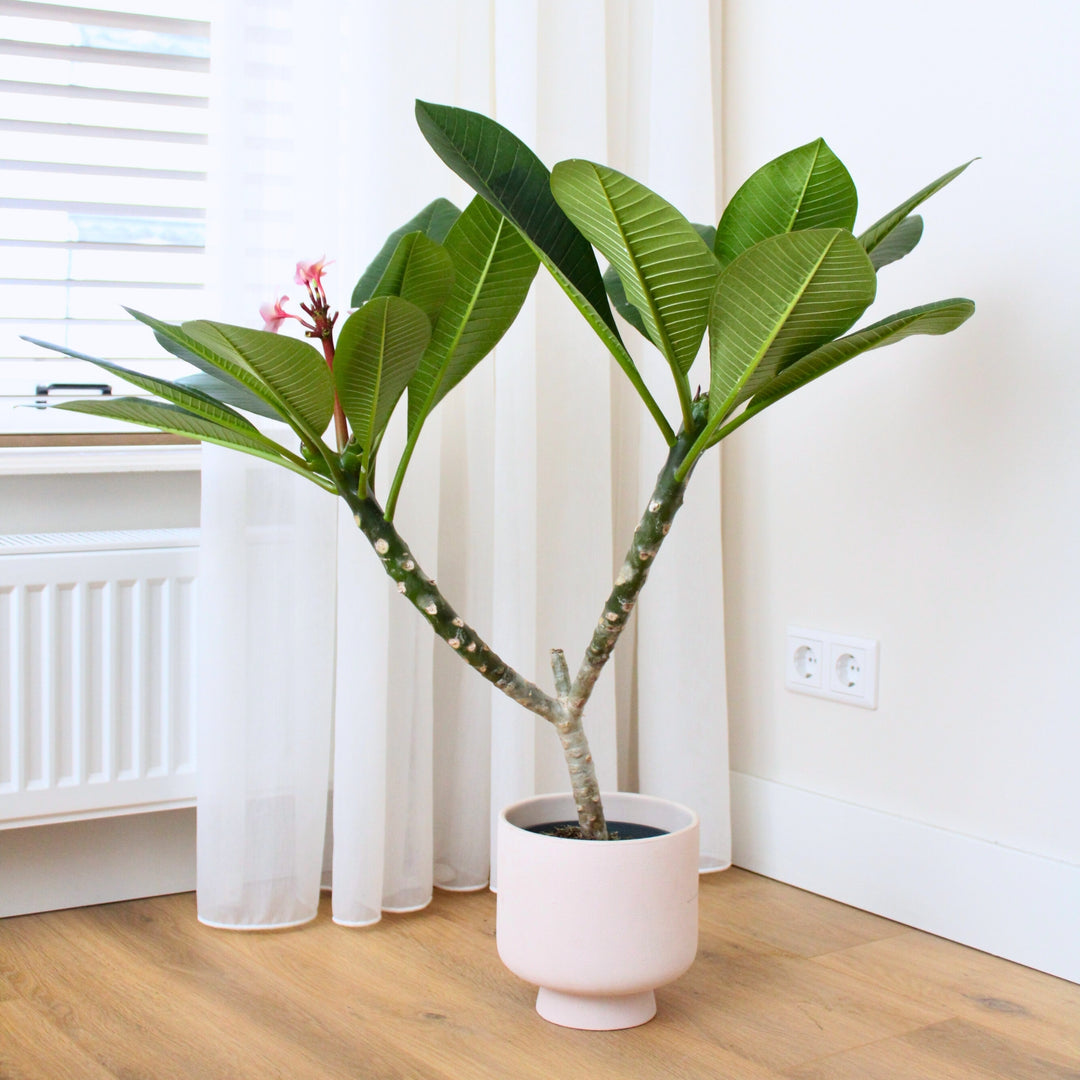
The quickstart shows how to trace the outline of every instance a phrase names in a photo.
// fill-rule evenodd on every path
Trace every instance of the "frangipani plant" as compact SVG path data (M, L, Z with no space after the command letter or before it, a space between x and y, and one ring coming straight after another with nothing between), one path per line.
M949 299L912 308L851 331L875 297L877 271L912 251L921 238L923 221L912 211L966 168L950 170L855 237L856 189L845 167L820 138L781 156L755 172L732 197L716 227L693 224L659 195L612 168L580 159L561 162L551 171L512 133L481 114L417 101L419 128L440 157L478 193L463 211L439 198L391 235L351 294L352 312L338 329L323 288L324 261L298 265L297 281L308 290L302 318L286 310L286 297L264 308L264 331L200 320L176 326L132 310L169 352L193 364L200 372L173 384L57 346L45 346L93 362L155 396L64 403L58 407L126 421L231 447L288 468L344 500L396 587L461 659L503 693L551 723L563 746L583 838L606 839L607 825L582 718L591 693L629 618L702 455L762 410L855 356L915 334L944 334L960 326L975 310L970 299ZM576 674L559 648L552 649L553 695L509 666L460 615L420 566L393 522L407 469L425 422L439 402L493 349L519 312L541 262L550 271L629 378L669 449ZM679 401L679 415L665 416L630 355L611 306L666 359ZM376 471L384 434L401 397L406 397L407 437L382 501L375 494ZM285 422L300 444L293 450L262 433L244 413L254 412ZM708 333L711 376L707 392L692 393L687 373ZM274 332L287 318L298 318L318 347ZM596 250L609 265L601 275Z

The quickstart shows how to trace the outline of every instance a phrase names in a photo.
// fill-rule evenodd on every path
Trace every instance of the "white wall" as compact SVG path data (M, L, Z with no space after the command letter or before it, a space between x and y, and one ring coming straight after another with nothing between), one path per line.
M159 471L151 472L76 473L20 475L0 475L0 533L20 533L143 529L196 527L199 523L200 476L197 471Z
M1031 855L1073 889L1080 883L1080 547L1080 325L1076 317L1080 82L1073 56L1080 37L1080 7L1063 0L1026 3L908 0L904 4L843 0L725 0L723 65L725 185L728 196L760 163L821 134L849 167L861 195L858 230L954 164L982 155L964 175L923 207L927 227L918 250L882 273L871 321L908 306L956 295L974 298L979 309L968 325L946 338L918 338L858 359L751 422L725 444L724 492L728 662L733 770L768 782L746 787L750 803L791 787L830 800ZM879 708L872 712L788 692L783 687L782 651L788 622L881 641ZM769 840L751 829L741 843L745 862ZM772 872L799 877L790 860ZM831 878L834 893L845 891L840 871Z

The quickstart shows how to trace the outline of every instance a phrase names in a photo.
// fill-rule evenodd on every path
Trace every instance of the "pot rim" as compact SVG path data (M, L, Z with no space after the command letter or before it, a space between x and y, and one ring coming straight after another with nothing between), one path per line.
M655 844L699 828L699 817L692 808L670 799L634 792L601 792L605 806L616 799L627 799L641 807L660 806L686 815L687 821L681 826L656 836L616 841L619 847ZM500 823L505 822L506 826L522 833L527 833L540 841L580 843L579 839L554 836L533 832L527 827L517 824L509 818L515 812L537 803L548 802L553 804L564 803L569 809L561 815L575 817L572 793L567 792L537 794L515 801L502 809L499 814ZM649 820L633 820L632 824L653 825ZM537 824L546 824L542 819Z

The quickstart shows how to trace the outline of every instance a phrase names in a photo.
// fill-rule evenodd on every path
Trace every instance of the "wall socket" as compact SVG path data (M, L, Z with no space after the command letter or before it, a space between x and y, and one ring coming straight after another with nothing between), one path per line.
M877 708L878 641L789 625L787 629L785 661L785 686L795 691L873 709Z

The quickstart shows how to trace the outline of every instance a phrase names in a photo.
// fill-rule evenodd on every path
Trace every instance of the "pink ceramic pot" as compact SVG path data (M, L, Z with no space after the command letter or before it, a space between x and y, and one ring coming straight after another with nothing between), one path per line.
M697 950L699 822L692 810L665 800L629 793L603 794L607 820L631 822L667 830L665 835L632 840L591 842L546 836L528 831L529 826L576 818L571 795L542 795L514 804L502 812L498 825L497 942L501 959L511 971L539 987L536 1009L549 1022L581 1029L606 1030L638 1026L656 1015L655 990L689 969Z

